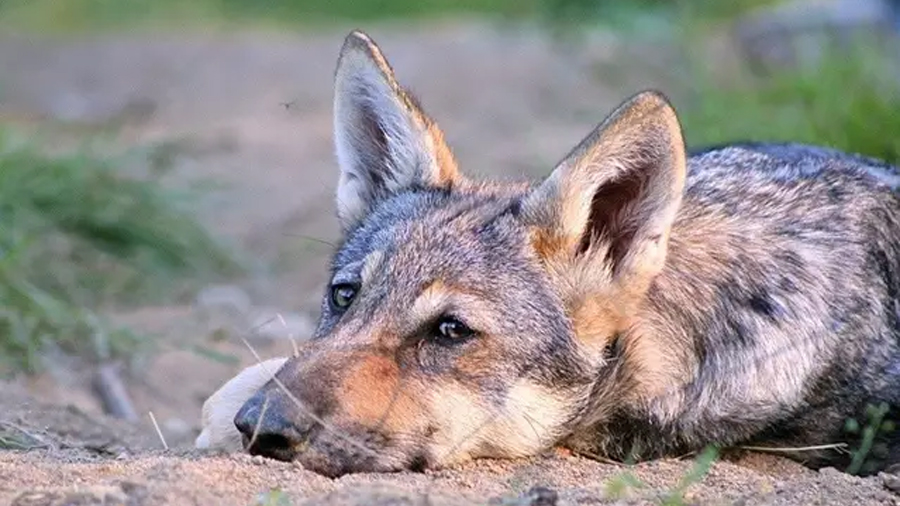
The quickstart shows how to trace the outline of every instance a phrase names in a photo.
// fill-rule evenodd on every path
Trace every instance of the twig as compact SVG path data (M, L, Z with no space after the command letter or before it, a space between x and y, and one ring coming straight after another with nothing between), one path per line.
M112 416L132 422L136 422L139 418L124 384L121 379L115 366L111 364L104 364L98 368L94 380L94 388L102 403L105 411Z
M148 412L148 413L152 423L163 446L165 450L169 451L169 447L152 412L152 411Z
M737 448L750 451L768 452L777 453L785 453L796 452L813 451L826 450L830 449L841 450L847 447L847 443L835 443L833 444L817 445L813 446L799 447L769 447L747 446L738 446Z
M252 448L256 441L264 418L269 404L269 398L267 395L264 402L260 414L249 442L246 446L248 448Z
M596 461L600 463L621 467L625 466L626 464L612 459L588 452L583 451L579 450L571 450L573 454Z
M294 357L298 357L300 353L299 352L299 347L297 342L293 333L289 331L288 333L288 337L292 344L294 355ZM285 329L289 330L286 322L281 313L277 313L277 317Z

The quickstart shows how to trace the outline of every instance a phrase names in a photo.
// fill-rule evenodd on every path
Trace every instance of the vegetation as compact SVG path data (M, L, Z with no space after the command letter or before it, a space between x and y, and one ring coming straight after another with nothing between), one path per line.
M5 370L39 370L39 355L48 345L94 358L107 358L133 352L142 340L128 330L111 327L101 316L101 309L145 301L166 292L171 298L190 281L239 272L241 267L232 254L208 234L186 209L185 202L193 196L169 192L156 179L128 177L120 168L127 160L99 157L86 151L54 156L42 154L32 142L17 142L8 131L0 131L0 366Z
M188 2L177 0L70 0L63 2L52 0L13 0L0 3L0 19L5 17L11 26L58 31L86 31L100 29L129 29L139 26L170 27L182 24L259 23L287 24L314 27L337 22L379 20L397 18L434 18L450 15L473 15L522 16L535 13L542 0L263 0L252 2L240 0L199 0Z
M829 52L816 64L777 72L765 78L748 78L729 85L723 85L700 70L690 86L690 98L684 103L682 118L689 143L694 145L715 144L737 140L774 141L788 141L818 144L883 159L895 164L900 162L900 138L884 133L900 131L900 83L894 74L886 71L883 57L860 48L858 55L848 57L846 50Z
M502 18L539 18L554 24L561 23L570 27L574 23L601 24L618 28L630 26L647 15L667 18L679 12L689 12L692 17L713 20L728 19L755 7L773 3L780 0L736 0L729 2L714 0L634 0L626 2L606 0L293 0L263 0L252 2L241 0L198 0L190 2L175 0L68 0L64 3L53 0L8 0L0 3L0 26L6 20L8 26L58 31L80 31L133 29L138 26L169 27L185 24L252 23L268 23L298 25L313 27L342 22L361 22L390 19L430 19L456 15L475 15Z

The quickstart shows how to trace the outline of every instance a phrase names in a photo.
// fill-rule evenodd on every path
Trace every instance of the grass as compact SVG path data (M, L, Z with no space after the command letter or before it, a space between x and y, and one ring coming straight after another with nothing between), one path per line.
M695 147L739 141L795 142L822 145L900 163L900 137L889 133L900 131L900 70L896 57L872 36L848 37L841 48L824 37L821 58L761 75L734 53L710 51L711 47L721 47L723 30L729 23L748 11L776 3L781 0L740 0L733 2L710 0L640 0L619 3L588 0L543 0L549 18L563 27L558 32L571 36L574 28L589 25L603 25L631 41L651 42L659 54L636 53L597 65L597 76L609 86L634 92L647 86L646 75L661 78L679 113L688 144Z
M850 474L871 473L889 457L889 449L886 441L880 439L888 439L898 428L895 420L888 416L892 408L884 402L877 405L867 404L866 415L867 421L865 425L861 427L858 421L852 418L847 420L845 424L845 431L851 435L859 436L859 446L851 451L852 459L846 471Z
M539 0L533 12L555 29L558 34L568 36L582 28L600 27L628 34L668 36L679 31L687 30L686 23L694 26L714 25L733 20L752 10L784 1L780 0L633 0L627 1L605 0Z
M681 2L673 8L672 26L678 26L678 31L652 35L659 50L668 57L665 64L643 63L639 55L632 55L597 68L597 75L610 85L635 91L647 84L631 76L652 75L661 78L678 111L688 144L694 147L723 144L736 141L793 142L820 145L879 158L900 165L900 137L889 133L900 131L900 62L892 52L893 48L868 35L847 36L840 46L823 35L820 57L781 68L772 68L764 75L733 53L709 51L711 46L721 45L722 39L709 39L717 31L720 37L722 26L710 20L727 20L755 4L772 3L765 0L740 2L728 9L707 9L702 16L697 15L706 0L699 0L694 6ZM650 61L663 60L654 54ZM630 34L634 38L645 37L640 34Z
M278 488L275 488L259 493L251 506L291 506L292 502L287 494Z
M410 19L424 19L455 15L490 15L506 17L520 17L535 13L542 0L262 0L251 2L240 0L199 0L188 2L177 0L68 0L61 2L54 0L8 0L0 3L0 23L13 27L56 32L87 32L97 30L127 30L145 26L160 27L176 27L185 25L226 24L269 24L314 27L342 22L364 22L397 18Z
M51 347L93 359L103 359L130 355L146 341L129 330L111 326L102 316L105 310L157 299L164 293L169 301L179 293L184 294L196 281L239 273L242 266L231 251L215 239L194 219L185 203L197 195L181 195L165 190L157 179L129 177L120 168L128 163L127 157L104 158L84 149L53 156L42 153L34 141L16 140L9 131L0 130L0 367L5 371L40 371L42 353Z
M891 133L900 131L900 83L885 68L878 56L860 45L858 54L833 51L816 64L778 72L768 78L758 79L749 78L730 85L722 85L710 76L702 76L688 85L691 91L680 112L688 141L692 145L717 144L738 140L771 141L788 141L818 144L880 158L892 163L900 163L900 137Z
M668 18L677 10L690 9L691 15L713 21L731 18L758 6L773 3L780 0L736 0L729 2L714 0L633 0L625 2L606 0L289 0L197 0L190 2L174 0L43 0L6 0L0 3L0 26L57 32L89 32L99 30L126 30L144 26L171 27L217 24L270 24L313 27L338 23L379 21L389 19L432 19L457 15L489 16L506 19L541 19L555 25L601 25L617 28L642 25L652 30L658 27L656 20Z
M630 470L626 470L605 481L605 497L612 500L620 500L640 496L644 498L654 495L654 501L662 506L681 506L685 504L685 496L692 485L702 482L718 458L719 450L716 446L709 445L694 458L692 467L683 474L677 484L666 490L651 494L653 488L644 483ZM626 464L632 465L633 461Z

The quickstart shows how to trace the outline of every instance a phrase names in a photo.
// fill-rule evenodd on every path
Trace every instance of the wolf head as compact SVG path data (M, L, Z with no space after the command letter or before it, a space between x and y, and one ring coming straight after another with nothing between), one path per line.
M354 31L345 39L335 74L334 136L340 171L335 205L344 236L334 256L315 337L242 407L234 419L249 452L284 460L298 460L306 467L331 477L350 472L432 468L481 457L514 457L534 454L562 440L588 418L595 422L620 402L642 394L639 382L632 381L627 363L665 359L632 337L631 326L651 282L664 266L670 229L680 204L685 178L685 149L676 115L664 96L648 91L629 99L572 150L542 182L502 185L473 181L461 174L438 126L399 83L377 45L365 34Z

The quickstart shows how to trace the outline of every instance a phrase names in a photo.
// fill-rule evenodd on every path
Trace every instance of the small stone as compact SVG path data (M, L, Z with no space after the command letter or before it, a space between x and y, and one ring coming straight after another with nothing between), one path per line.
M834 477L842 476L845 474L833 467L824 467L819 470L820 474L825 476Z
M558 493L554 490L540 486L532 487L525 495L527 506L556 506L558 499Z
M900 494L900 476L896 475L897 474L880 473L884 487L889 490L897 494Z
M570 449L563 447L557 446L552 449L551 453L558 458L563 459L575 459L575 454Z
M263 465L267 464L265 458L259 455L255 455L251 457L251 463L252 463L256 465Z
M50 506L60 498L59 494L50 492L32 491L24 492L14 499L11 506Z

